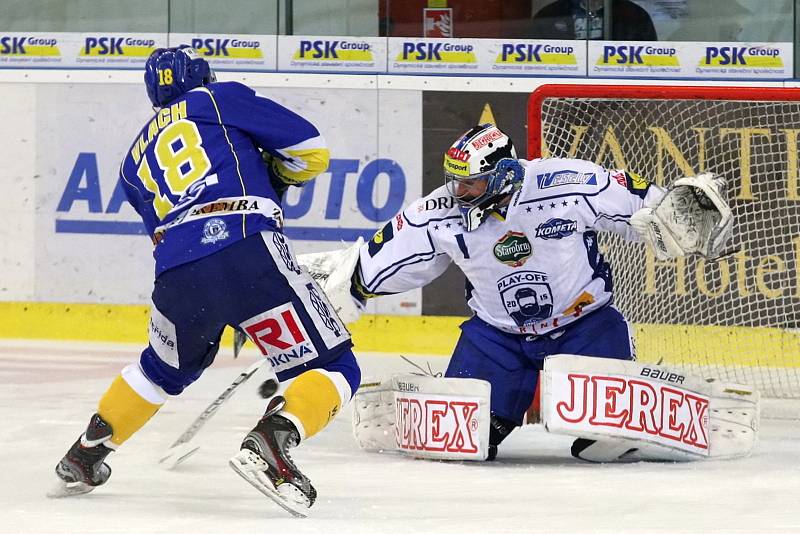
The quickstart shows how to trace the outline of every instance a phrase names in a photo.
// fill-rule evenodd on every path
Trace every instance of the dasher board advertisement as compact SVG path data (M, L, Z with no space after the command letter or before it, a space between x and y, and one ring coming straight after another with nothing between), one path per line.
M107 32L85 33L51 32L1 32L0 37L0 68L49 69L55 68L104 69L111 70L128 69L137 70L142 69L146 60L155 49L167 45L167 33L121 33Z
M589 41L588 75L595 77L697 78L702 79L785 79L793 77L793 43L686 42Z
M536 75L559 76L586 76L586 43L581 41L468 39L390 38L388 48L388 72L396 74L456 75L462 74L504 76L525 76Z
M172 33L168 35L170 46L188 45L196 49L199 55L208 61L214 70L225 71L261 71L268 72L275 71L277 67L277 47L275 35L244 35Z
M317 72L366 73L386 73L386 39L377 37L326 37L304 36L280 36L278 42L278 67L281 72Z

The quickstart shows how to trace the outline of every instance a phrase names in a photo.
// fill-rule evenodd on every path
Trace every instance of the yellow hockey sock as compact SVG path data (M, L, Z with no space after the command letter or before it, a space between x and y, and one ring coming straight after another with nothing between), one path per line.
M298 421L303 428L298 428L303 439L310 437L322 430L337 414L341 410L342 402L342 396L335 382L327 372L318 370L310 370L298 376L288 387L283 395L287 401L280 415L287 415L297 425Z
M113 433L110 442L115 446L119 446L138 430L159 410L162 405L149 402L133 389L123 377L119 375L100 399L97 413L111 426Z

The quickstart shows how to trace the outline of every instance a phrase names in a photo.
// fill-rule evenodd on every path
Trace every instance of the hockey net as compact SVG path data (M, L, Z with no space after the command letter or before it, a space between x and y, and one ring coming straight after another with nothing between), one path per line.
M800 336L798 325L800 306L800 188L798 172L798 139L800 135L800 90L751 88L560 85L544 85L535 91L528 102L529 157L574 157L594 161L606 167L628 169L663 186L681 177L709 170L727 178L728 196L736 219L729 254L712 262L695 256L660 263L643 244L626 242L608 233L601 237L601 246L614 271L615 303L636 327L637 356L642 361L680 367L710 377L755 385L767 397L800 398Z

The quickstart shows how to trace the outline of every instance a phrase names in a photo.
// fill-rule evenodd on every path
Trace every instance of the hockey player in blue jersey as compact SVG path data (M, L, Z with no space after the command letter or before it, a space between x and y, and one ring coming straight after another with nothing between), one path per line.
M108 481L111 471L104 459L144 425L170 396L178 395L213 363L224 328L229 325L247 334L268 360L280 381L295 378L282 395L272 398L259 422L245 438L230 465L253 485L291 511L311 507L317 492L294 464L286 451L320 431L342 408L359 386L360 372L352 352L350 335L315 282L297 264L289 241L282 232L281 194L290 185L302 185L327 169L329 156L323 136L309 121L241 84L217 82L207 62L188 46L156 50L146 62L145 86L157 113L139 132L119 169L128 199L142 219L154 243L155 277L149 328L149 344L136 364L126 366L101 398L86 430L57 465L61 495L84 493Z

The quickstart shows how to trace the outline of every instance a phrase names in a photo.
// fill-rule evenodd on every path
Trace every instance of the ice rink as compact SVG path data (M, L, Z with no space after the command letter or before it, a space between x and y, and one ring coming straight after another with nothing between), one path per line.
M768 403L769 413L783 413L781 417L762 418L761 439L755 455L745 460L670 464L590 465L569 457L570 438L546 434L540 426L526 426L508 437L494 463L441 463L361 452L351 436L349 409L321 434L295 449L292 456L318 489L318 499L306 519L294 519L242 480L226 465L246 432L254 425L265 407L255 390L266 373L259 370L195 437L201 451L172 472L163 470L156 459L257 355L247 349L237 362L225 348L209 371L179 398L169 401L153 420L108 460L114 472L108 484L87 495L57 501L44 497L56 479L52 468L85 427L97 401L116 373L139 353L133 346L0 341L0 418L2 422L0 468L0 524L4 533L269 533L282 534L578 532L800 532L800 414L790 402ZM413 369L393 354L358 354L366 377ZM445 368L445 357L418 358L414 361L429 361L435 371Z

